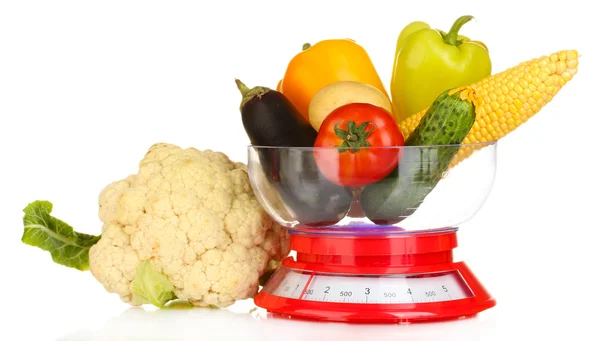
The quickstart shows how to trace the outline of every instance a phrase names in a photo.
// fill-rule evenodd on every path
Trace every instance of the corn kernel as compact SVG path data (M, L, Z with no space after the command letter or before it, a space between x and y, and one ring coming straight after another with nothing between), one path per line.
M567 63L563 60L559 62L558 61L557 68L557 73L560 74L564 73L567 69Z
M516 84L514 88L513 87L513 92L517 94L523 92L523 89L520 84ZM516 97L514 98L519 98L517 97Z
M481 106L479 106L475 109L476 113L476 117L481 118L487 116L487 112L485 112L484 108ZM477 122L477 121L478 120L474 121Z
M550 99L551 95L548 95L550 94L543 92L545 93L541 93L541 98L543 102L547 102Z
M547 88L545 84L543 83L539 85L536 92L541 93L543 93L547 91ZM535 95L535 92L534 93Z
M518 83L521 89L524 89L528 88L528 83L525 79L521 78Z
M578 61L576 60L569 60L567 63L567 67L570 69L576 69L578 66Z
M572 76L570 72L565 72L562 76L562 78L563 80L568 81L572 79Z
M521 109L523 106L523 102L519 99L515 99L513 102L513 104L517 110Z
M486 103L483 105L485 112L492 112L492 109L490 104L488 103Z
M570 60L576 61L578 59L578 55L577 51L571 50L569 51L567 51L567 59Z
M558 55L560 60L563 61L567 59L567 51L560 51Z

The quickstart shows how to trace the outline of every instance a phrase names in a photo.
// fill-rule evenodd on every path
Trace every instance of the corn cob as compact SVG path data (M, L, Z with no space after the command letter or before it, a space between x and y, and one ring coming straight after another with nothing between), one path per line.
M541 110L578 71L578 53L574 50L565 50L525 62L497 74L485 78L471 85L454 89L461 92L461 98L472 102L476 109L476 120L462 144L496 141L513 131ZM412 115L399 123L399 128L405 137L409 136L418 125L428 109ZM472 154L477 149L472 146L462 146L449 165L450 168L454 166Z

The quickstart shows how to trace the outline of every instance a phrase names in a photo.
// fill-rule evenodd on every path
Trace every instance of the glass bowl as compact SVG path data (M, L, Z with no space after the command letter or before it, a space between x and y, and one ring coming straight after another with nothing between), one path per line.
M260 204L275 221L289 229L290 233L348 233L352 234L407 233L455 229L476 214L486 200L494 182L496 165L496 142L471 144L423 146L384 147L362 147L357 151L345 150L341 151L334 147L274 147L248 146L248 170L251 184Z

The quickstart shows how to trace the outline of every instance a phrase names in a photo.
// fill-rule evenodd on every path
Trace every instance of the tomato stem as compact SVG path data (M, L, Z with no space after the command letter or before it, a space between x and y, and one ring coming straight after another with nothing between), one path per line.
M357 126L355 121L347 121L346 124L347 130L341 129L340 126L343 122L339 122L335 124L334 129L335 134L343 141L338 149L340 152L345 151L349 149L353 152L357 152L361 147L368 147L371 145L367 140L368 138L375 129L375 125L371 122L364 122ZM367 130L368 127L371 127L371 130Z
M353 134L349 134L346 139L347 141L354 142L358 141L359 137L357 135Z

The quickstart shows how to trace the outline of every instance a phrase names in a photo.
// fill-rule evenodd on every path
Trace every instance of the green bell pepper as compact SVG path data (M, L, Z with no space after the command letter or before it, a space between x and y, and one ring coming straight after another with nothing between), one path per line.
M448 33L432 28L426 23L419 21L412 22L404 28L398 36L390 89L394 110L400 121L429 107L433 102L443 91L461 86L472 84L490 75L492 66L488 50L485 44L457 34L463 25L474 18L470 16L461 16L454 23Z

